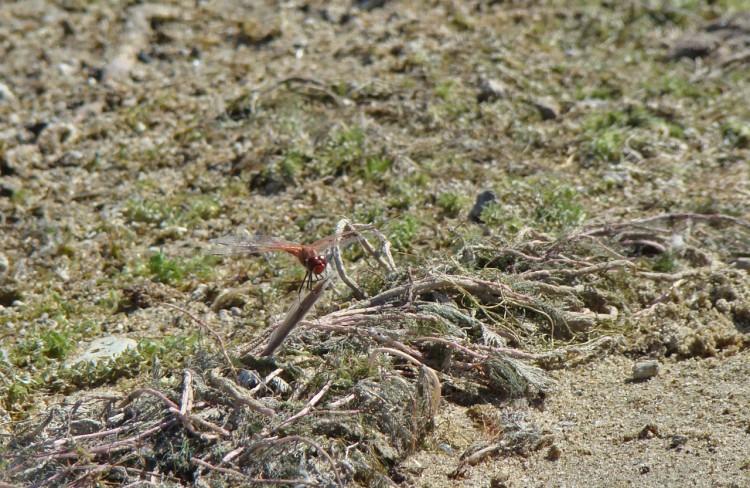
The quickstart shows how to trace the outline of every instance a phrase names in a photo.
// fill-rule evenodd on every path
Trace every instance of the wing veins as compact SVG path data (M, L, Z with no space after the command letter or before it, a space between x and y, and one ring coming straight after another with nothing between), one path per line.
M256 235L230 235L210 240L211 243L222 247L211 249L209 254L220 255L249 254L256 254L270 252L285 252L294 254L304 247L299 244L270 236Z

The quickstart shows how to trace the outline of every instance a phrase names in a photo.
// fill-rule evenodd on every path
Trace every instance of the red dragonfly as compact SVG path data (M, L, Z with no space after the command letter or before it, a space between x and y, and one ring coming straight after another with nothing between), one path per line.
M335 246L340 246L363 239L360 233L369 231L375 226L369 226L356 230L351 230L323 238L309 245L305 245L269 236L258 235L250 236L227 236L211 240L211 242L225 247L211 250L211 254L219 255L254 254L283 251L295 256L307 271L300 286L300 292L306 283L311 290L314 279L319 279L326 269L329 260L320 252Z

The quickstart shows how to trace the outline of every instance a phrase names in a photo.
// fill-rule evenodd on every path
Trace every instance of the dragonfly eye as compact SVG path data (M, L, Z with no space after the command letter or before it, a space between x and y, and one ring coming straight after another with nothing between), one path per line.
M318 256L311 259L312 263L312 272L317 275L321 274L326 270L327 261L324 256Z

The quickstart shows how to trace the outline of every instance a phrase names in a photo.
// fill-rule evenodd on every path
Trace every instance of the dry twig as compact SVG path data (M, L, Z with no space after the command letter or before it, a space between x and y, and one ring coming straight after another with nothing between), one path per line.
M295 303L279 326L277 326L271 335L266 346L260 354L263 356L271 356L295 327L301 321L323 294L330 282L330 278L327 277L317 283L315 287L300 301Z
M271 429L271 432L275 432L282 428L307 415L308 415L311 410L320 400L330 388L333 384L333 380L329 380L316 395L312 397L305 407L296 414L290 417Z

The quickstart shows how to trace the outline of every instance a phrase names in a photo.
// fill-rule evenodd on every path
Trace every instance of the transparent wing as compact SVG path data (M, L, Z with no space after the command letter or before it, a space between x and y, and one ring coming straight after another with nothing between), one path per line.
M326 237L312 244L311 247L315 248L317 251L321 251L337 245L342 246L346 244L358 241L364 238L361 234L365 234L375 228L374 226L368 226L360 229L348 231Z
M218 255L254 254L281 251L296 255L303 247L299 244L269 236L257 235L253 236L249 235L230 235L210 240L216 247L208 251L209 254Z

